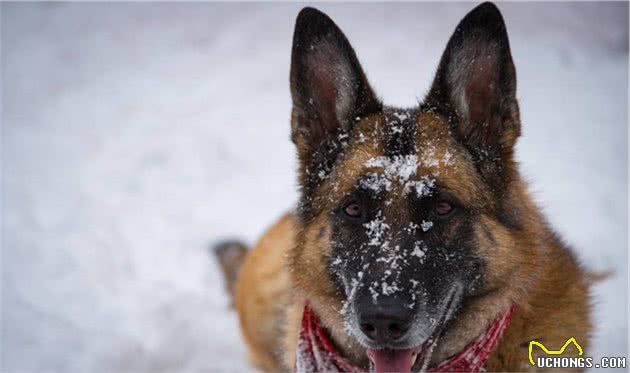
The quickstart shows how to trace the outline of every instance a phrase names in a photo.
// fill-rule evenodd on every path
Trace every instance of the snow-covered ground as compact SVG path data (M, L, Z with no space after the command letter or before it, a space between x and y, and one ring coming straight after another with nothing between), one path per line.
M291 33L299 4L86 4L2 4L2 372L114 372L249 371L234 312L229 311L216 265L206 254L211 241L234 234L252 243L272 221L296 201L295 152L289 140L289 98L288 79ZM556 3L502 3L517 67L524 134L517 148L523 171L552 223L592 270L614 270L613 278L594 287L596 334L589 355L623 355L627 349L627 202L628 4ZM451 30L472 4L320 4L348 34L373 84L388 104L410 105L425 93Z

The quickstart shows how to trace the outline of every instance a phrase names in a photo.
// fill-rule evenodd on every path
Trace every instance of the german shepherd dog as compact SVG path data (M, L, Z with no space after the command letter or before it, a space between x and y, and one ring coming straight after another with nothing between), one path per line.
M537 370L528 360L528 343L534 339L555 350L573 336L586 350L591 329L589 288L591 279L546 221L528 193L514 158L514 148L521 131L516 90L516 75L503 16L493 3L483 3L469 12L457 26L443 53L433 82L423 102L412 108L385 107L374 93L351 45L337 25L325 13L306 7L297 16L292 47L290 85L292 98L291 135L299 160L299 206L272 226L250 252L238 242L220 244L216 251L238 314L252 363L266 372L298 370L308 371L296 356L304 352L299 342L307 308L316 317L327 341L349 365L363 371L416 371L434 368L464 350L508 311L511 320L485 359L482 368L491 371Z

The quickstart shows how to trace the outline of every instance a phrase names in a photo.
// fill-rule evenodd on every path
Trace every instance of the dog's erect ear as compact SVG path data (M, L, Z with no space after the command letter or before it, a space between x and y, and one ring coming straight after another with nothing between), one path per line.
M329 138L349 129L356 117L365 115L379 110L381 105L369 85L354 51L343 33L329 17L316 9L306 7L300 12L297 18L294 32L290 79L293 104L292 138L303 151L315 151L320 144Z
M520 133L520 123L516 91L516 74L511 55L507 32L502 15L493 3L483 3L474 9L460 22L448 43L439 65L435 79L425 102L427 108L435 110L448 117L456 135L469 149L476 158L481 159L510 157L513 151L513 147Z

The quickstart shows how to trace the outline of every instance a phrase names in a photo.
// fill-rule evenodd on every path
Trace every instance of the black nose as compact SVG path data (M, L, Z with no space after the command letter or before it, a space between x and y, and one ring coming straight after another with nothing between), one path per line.
M376 306L370 302L365 302L365 306L359 306L357 312L358 316L359 326L364 335L373 341L380 344L395 342L401 340L407 333L411 326L413 315L412 309L403 304L394 300L379 302Z

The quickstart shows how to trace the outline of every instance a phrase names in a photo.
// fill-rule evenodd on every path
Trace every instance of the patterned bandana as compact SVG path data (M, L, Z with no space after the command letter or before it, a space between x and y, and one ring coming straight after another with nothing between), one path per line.
M304 308L301 328L299 336L295 370L296 373L335 372L366 373L362 368L357 367L341 356L332 343L321 326L318 318L307 304ZM466 346L461 352L433 367L428 369L428 372L481 372L490 354L496 347L505 330L511 321L515 307L513 304L505 313L496 319L486 332Z

